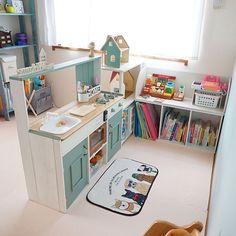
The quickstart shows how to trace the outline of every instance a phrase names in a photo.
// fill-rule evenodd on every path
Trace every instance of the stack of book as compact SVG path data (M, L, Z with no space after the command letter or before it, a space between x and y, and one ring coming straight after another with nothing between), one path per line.
M158 113L156 110L154 105L143 103L136 102L135 105L135 117L134 130L134 134L136 137L140 137L142 138L156 140L158 135Z
M211 121L209 121L205 122L200 119L196 120L194 120L191 124L189 133L188 138L188 142L195 145L199 145L207 147L214 147L215 145L217 134L217 129L212 125Z
M174 140L178 142L186 143L187 132L188 126L188 116L185 115L171 108L167 108L167 109L164 115L162 128L161 137L162 138L170 141Z

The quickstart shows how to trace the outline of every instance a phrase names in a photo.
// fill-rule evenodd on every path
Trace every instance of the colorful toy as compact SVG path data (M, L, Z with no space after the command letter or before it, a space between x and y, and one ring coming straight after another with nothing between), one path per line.
M205 75L202 80L202 89L210 91L220 91L221 89L221 85L220 78L219 76Z
M20 45L18 46L23 45L27 45L27 40L28 42L27 38L27 34L25 33L16 33L15 36L15 45Z
M159 74L154 74L150 77L149 77L145 80L145 84L141 95L149 94L149 95L162 98L171 99L174 93L174 84L176 77L172 76L165 75Z
M121 63L127 63L129 59L129 47L127 43L122 35L116 36L115 37L110 35L108 35L105 43L101 49L101 50L105 52L103 60L105 65L112 67L119 68Z
M185 87L184 85L180 85L179 88L178 92L176 92L174 93L173 100L182 101L183 101L184 97L184 93Z
M193 81L191 85L191 88L197 90L201 90L202 89L202 85L201 81Z
M5 7L7 13L15 13L15 9L12 5L8 4L6 4Z

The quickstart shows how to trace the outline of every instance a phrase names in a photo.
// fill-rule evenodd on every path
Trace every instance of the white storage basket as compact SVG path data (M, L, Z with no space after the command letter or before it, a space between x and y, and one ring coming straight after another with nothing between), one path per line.
M202 107L216 108L218 104L219 100L221 97L222 96L218 93L211 92L205 91L195 91L195 105L204 106Z

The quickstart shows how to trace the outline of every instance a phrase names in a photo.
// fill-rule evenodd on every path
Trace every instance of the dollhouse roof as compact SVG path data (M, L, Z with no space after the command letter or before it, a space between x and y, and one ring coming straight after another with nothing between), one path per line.
M115 36L114 38L120 48L129 48L129 46L125 39L122 35L117 35L119 36ZM118 42L121 40L121 43Z
M111 41L112 41L117 48L118 50L122 51L124 49L129 48L128 44L127 43L122 35L114 36L108 35L105 43L101 49L101 50L105 50L106 47L108 42ZM122 40L122 43L119 43L119 40Z
M101 50L105 50L108 44L108 42L112 41L115 46L118 50L120 50L119 46L115 40L113 36L109 35L108 34L106 41L101 49Z

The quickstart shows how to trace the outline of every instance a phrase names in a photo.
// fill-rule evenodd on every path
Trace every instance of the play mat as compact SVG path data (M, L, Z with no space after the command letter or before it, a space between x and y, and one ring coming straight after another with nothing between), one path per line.
M156 167L143 163L129 159L118 159L113 162L96 183L92 188L87 195L87 200L92 203L98 206L102 207L111 211L125 215L134 215L138 214L141 210L143 206L151 188L154 181L158 173L158 169Z

